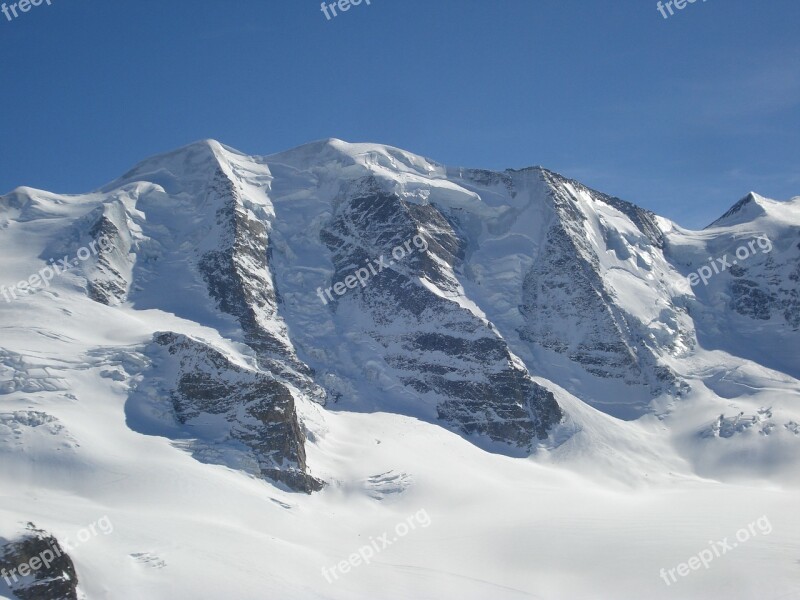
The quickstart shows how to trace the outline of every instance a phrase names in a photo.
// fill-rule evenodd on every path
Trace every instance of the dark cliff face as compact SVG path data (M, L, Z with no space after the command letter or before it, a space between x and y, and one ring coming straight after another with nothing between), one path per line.
M231 464L243 465L254 461L256 475L283 483L292 489L309 493L321 489L323 483L307 473L304 433L298 419L294 397L288 388L269 374L234 364L224 354L207 344L183 335L168 332L155 335L152 353L153 367L146 375L150 384L156 385L161 393L169 395L175 418L181 425L190 426L196 439L188 447L198 459L216 461L214 457L228 452L247 455ZM159 346L165 353L158 353Z
M104 212L94 223L88 232L97 251L97 257L87 275L87 285L90 298L107 305L113 305L127 300L130 283L117 265L127 264L127 255L131 249L131 242L129 232L114 222L126 223L126 216L124 208L121 204L115 203L104 207Z
M20 538L4 544L0 542L0 570L16 597L22 600L77 600L78 577L73 563L55 537L29 523L26 534ZM22 564L27 566L24 575L19 571Z
M533 440L546 438L549 430L563 416L552 394L534 382L490 323L446 296L455 294L461 289L454 272L463 262L464 247L448 218L434 205L412 203L385 191L374 181L366 179L355 189L341 195L334 216L322 232L322 239L332 254L335 271L331 281L343 281L355 268L376 263L383 257L383 264L365 287L357 286L328 306L336 312L344 302L365 317L368 324L358 336L377 342L380 354L394 377L416 396L420 404L433 404L439 418L463 434L484 436L493 441L525 449L530 448ZM392 252L397 248L404 248L405 252Z
M799 241L792 256L786 256L783 261L768 256L761 270L756 271L745 264L734 265L730 270L733 280L729 282L730 300L730 308L739 314L753 319L766 321L783 319L792 330L797 331L800 327L800 243Z
M269 274L269 267L267 263L267 232L265 223L255 218L243 206L232 183L222 171L217 171L207 195L216 197L209 204L220 205L215 214L216 221L222 231L220 247L204 254L198 264L200 271L208 286L209 294L216 302L219 310L234 316L239 320L249 345L264 353L282 352L286 350L284 344L275 336L264 330L259 321L259 316L274 318L277 313L277 296Z
M594 376L604 379L617 379L630 386L638 386L655 395L678 385L677 376L668 368L659 364L657 352L647 343L649 337L640 324L622 309L604 281L595 246L587 237L585 225L586 217L564 184L614 208L627 216L647 239L654 252L660 252L664 244L663 234L659 230L652 214L624 201L594 192L585 187L544 170L543 177L550 190L550 201L555 218L547 232L542 249L524 280L520 310L527 323L520 331L521 338L534 346L540 346L562 354Z
M231 181L222 171L218 170L208 191L209 205L219 206L214 217L222 232L218 248L204 253L200 258L197 267L207 286L210 297L214 299L219 310L237 318L244 334L244 340L258 355L261 368L303 390L313 400L324 404L326 392L314 383L312 370L297 357L279 312L280 299L274 284L269 261L270 249L266 223L247 209Z

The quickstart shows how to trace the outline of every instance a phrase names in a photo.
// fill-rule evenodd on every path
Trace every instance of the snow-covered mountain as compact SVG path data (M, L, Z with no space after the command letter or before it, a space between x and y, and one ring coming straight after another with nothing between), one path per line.
M21 187L0 198L0 476L0 535L18 549L28 521L44 540L108 514L117 525L114 535L70 550L79 581L76 593L92 598L191 597L261 597L265 591L293 598L368 597L385 577L394 587L380 597L407 597L416 576L428 578L418 597L477 597L672 597L665 582L637 570L633 589L601 570L558 564L561 576L548 576L546 549L569 543L569 516L583 511L575 493L587 493L609 521L619 517L603 496L623 489L652 498L640 511L652 534L681 507L699 521L725 492L739 494L724 522L735 532L743 509L756 502L780 524L770 540L797 539L800 523L786 507L797 501L800 470L800 198L780 203L751 193L703 231L694 231L540 167L500 172L452 168L395 148L329 139L270 156L248 156L215 141L204 141L146 160L99 190L74 197ZM406 563L381 561L333 584L317 573L359 547L351 532L377 536L389 516L413 514L420 503L435 517L420 533L428 550L407 548ZM497 526L496 546L527 547L524 535L543 540L536 569L511 557L504 566L476 551L457 563L443 556L463 553L463 523L475 527L472 545ZM700 550L686 528L663 531L678 561ZM777 585L791 580L790 564L777 561L765 570ZM705 597L712 580L699 575L681 597ZM538 498L561 529L551 529L531 513ZM686 495L676 506L663 506L661 492L673 489ZM667 555L631 553L641 570ZM31 583L0 581L0 595L24 588ZM592 596L593 577L605 580L608 595ZM739 582L735 561L717 572ZM752 543L770 561L781 549ZM452 500L466 495L471 506L452 511ZM615 533L615 541L634 544L632 533ZM227 569L236 581L221 583Z

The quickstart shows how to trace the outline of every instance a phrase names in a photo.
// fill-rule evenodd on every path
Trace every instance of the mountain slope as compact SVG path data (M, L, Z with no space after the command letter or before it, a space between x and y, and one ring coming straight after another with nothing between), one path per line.
M82 591L90 597L257 597L362 598L389 584L385 597L408 597L422 576L428 589L463 597L592 597L599 580L613 598L674 597L657 572L697 552L697 540L717 539L768 513L776 531L751 542L741 555L759 560L769 581L790 592L794 568L785 553L800 533L795 506L800 478L800 316L800 198L780 203L751 194L704 231L688 231L657 215L539 167L501 172L447 167L399 149L330 139L269 156L248 156L214 141L202 141L144 161L98 191L72 197L22 187L0 198L0 487L0 536L11 541L29 520L61 540L106 513L118 526L113 534L70 549ZM318 573L424 508L432 519L371 564L331 583ZM735 559L682 586L685 598L700 598L749 583ZM623 576L606 543L624 548L632 571ZM586 559L567 566L554 558L577 550ZM660 549L641 546L642 533L661 536ZM642 527L617 527L631 509Z

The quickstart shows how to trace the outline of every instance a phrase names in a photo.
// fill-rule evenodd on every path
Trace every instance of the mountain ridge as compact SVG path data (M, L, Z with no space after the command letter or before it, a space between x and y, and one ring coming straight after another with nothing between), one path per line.
M275 447L301 447L299 453L284 453L288 474L265 470L301 489L315 489L315 477L306 473L302 416L306 402L337 410L390 410L446 425L485 449L515 455L558 446L569 420L541 377L603 412L628 420L659 412L688 395L698 383L688 360L705 345L736 353L744 346L719 337L716 320L727 311L701 289L686 288L684 268L724 239L734 240L751 221L715 227L720 233L693 232L626 201L601 193L542 167L496 171L450 167L394 147L327 138L267 156L250 156L214 140L203 140L146 159L94 192L66 197L22 187L3 197L6 229L10 223L65 222L66 230L39 255L43 259L78 252L81 245L104 236L115 243L75 271L72 288L105 305L169 313L247 347L258 372L289 391L298 410ZM750 335L764 339L763 323L788 343L797 342L798 298L792 291L794 253L784 239L794 224L780 232L781 255L755 256L773 276L714 275L713 285L723 284ZM319 293L383 255L390 256L393 248L407 255L330 302L319 302ZM144 343L169 335L207 345L210 354L221 349L183 324L176 330L158 326L141 338ZM229 428L203 444L233 444L250 417L228 411ZM800 372L796 359L784 358L765 362L796 378ZM209 416L209 402L190 386L197 398L183 398L177 419L194 400ZM719 222L759 199L738 202ZM412 252L411 239L424 243L425 252ZM195 300L186 302L180 290L191 291Z

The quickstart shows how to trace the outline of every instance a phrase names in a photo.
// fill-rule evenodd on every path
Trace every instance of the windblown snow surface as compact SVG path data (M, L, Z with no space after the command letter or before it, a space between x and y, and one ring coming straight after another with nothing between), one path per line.
M0 285L9 288L63 255L74 256L101 215L118 231L115 252L91 259L42 288L0 302L0 543L20 536L28 522L71 544L80 597L91 599L554 599L800 599L800 344L796 319L800 246L800 198L781 203L754 195L704 231L690 231L656 215L643 226L636 213L591 190L540 168L500 173L449 168L393 147L326 140L276 155L252 158L210 140L150 159L98 191L72 197L22 187L0 198ZM336 268L324 236L342 203L365 180L409 206L436 206L464 243L455 267L439 262L441 282L416 281L507 344L512 361L553 394L563 414L545 438L519 449L439 421L431 395L417 394L402 382L415 375L387 359L387 348L374 340L406 327L395 319L380 324L346 295L336 308L323 304L315 290L331 286ZM232 184L249 219L267 224L270 275L262 285L277 289L275 312L266 308L254 318L313 374L285 376L304 434L308 473L326 485L310 495L260 476L247 449L225 435L230 426L220 416L180 423L150 378L154 354L148 351L155 332L175 332L214 347L246 378L258 359L239 321L219 308L189 263L224 239L208 188L218 171ZM623 340L646 339L630 363L609 359L600 372L582 349L613 331ZM685 277L760 235L771 240L769 252L756 245L737 269L713 274L707 285L687 286ZM559 205L573 211L583 242L567 246L562 266L548 263L559 239L552 224L565 221ZM672 580L661 575L725 540L736 545ZM77 533L106 515L114 529L76 542ZM580 275L591 295L568 285ZM16 598L1 577L0 598ZM432 237L436 223L422 222L419 229ZM374 257L391 251L375 240ZM572 270L581 256L587 272Z

